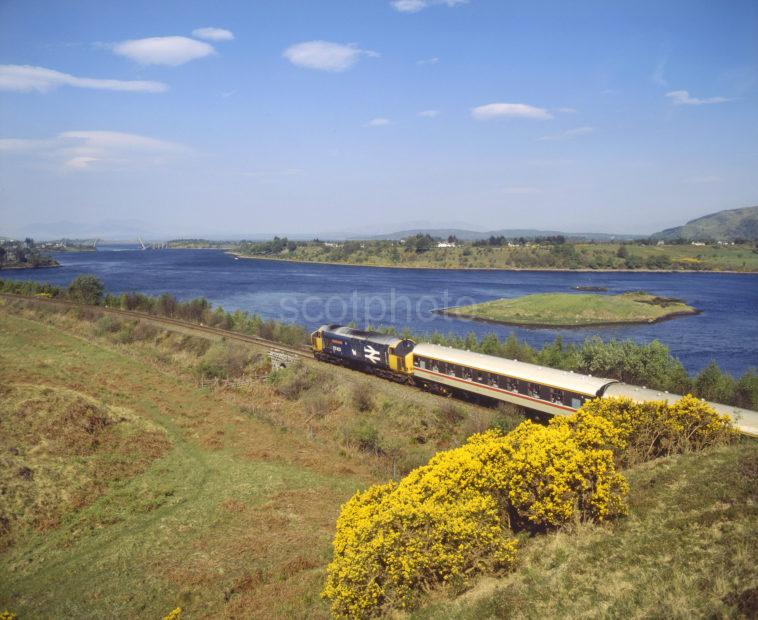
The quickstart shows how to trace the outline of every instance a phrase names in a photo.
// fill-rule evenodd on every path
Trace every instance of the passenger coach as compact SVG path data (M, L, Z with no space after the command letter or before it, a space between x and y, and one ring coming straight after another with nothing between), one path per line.
M567 414L576 410L587 400L602 396L608 386L616 382L612 379L599 378L496 357L432 344L416 344L413 354L414 378L415 383L426 383L440 391L474 393L551 414Z

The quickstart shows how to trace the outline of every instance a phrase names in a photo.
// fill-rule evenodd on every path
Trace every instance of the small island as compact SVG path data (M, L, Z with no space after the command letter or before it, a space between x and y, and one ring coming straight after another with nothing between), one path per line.
M492 300L484 303L438 310L442 314L486 322L535 327L577 327L601 325L653 323L680 316L698 314L698 310L677 299L656 296L643 291L635 291L615 295L564 293L533 294L517 298Z

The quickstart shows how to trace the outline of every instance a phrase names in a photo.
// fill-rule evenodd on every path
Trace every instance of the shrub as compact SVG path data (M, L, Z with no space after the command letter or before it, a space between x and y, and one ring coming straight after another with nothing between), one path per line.
M738 434L728 416L720 415L706 403L688 394L670 405L662 401L639 403L623 398L606 398L589 401L574 415L553 420L550 425L565 425L586 437L592 435L598 439L598 444L613 450L617 463L627 466L664 456L730 443ZM597 417L604 419L610 425L601 430Z
M213 378L229 378L238 377L242 375L251 359L248 351L244 348L238 345L219 342L213 344L203 356L197 367L197 372L204 377Z
M367 383L359 383L352 386L352 403L359 412L366 412L372 410L374 403L374 398L371 386Z
M526 421L506 437L494 429L471 437L463 447L436 454L427 464L410 472L400 483L376 486L356 495L342 508L333 545L334 557L329 566L323 596L330 599L335 616L368 616L389 607L411 608L421 593L440 584L465 587L473 574L508 570L515 560L516 543L506 528L548 529L576 518L603 520L624 512L625 480L616 471L611 450L586 447L574 438L569 426L545 427Z
M496 505L492 499L473 492L466 493L453 503L439 501L433 496L422 497L414 487L401 482L375 486L362 493L357 493L343 508L337 523L337 535L334 541L335 560L329 565L327 580L323 595L332 600L332 611L336 617L362 617L374 613L382 607L411 608L422 592L439 583L464 582L471 572L487 568L494 570L509 568L515 559L516 541L504 535Z
M93 305L97 305L102 301L104 292L104 286L100 280L95 276L91 275L80 275L72 281L68 288L68 295L71 300L78 303Z

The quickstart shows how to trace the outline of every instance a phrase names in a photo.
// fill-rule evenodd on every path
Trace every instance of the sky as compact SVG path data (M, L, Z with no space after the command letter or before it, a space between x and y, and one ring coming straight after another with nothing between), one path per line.
M154 237L324 233L342 231L383 233L413 225L487 230L517 228L646 234L716 211L758 204L758 2L658 1L358 0L141 1L89 0L68 1L0 0L0 235L27 233L64 221L82 227L118 222L140 227Z

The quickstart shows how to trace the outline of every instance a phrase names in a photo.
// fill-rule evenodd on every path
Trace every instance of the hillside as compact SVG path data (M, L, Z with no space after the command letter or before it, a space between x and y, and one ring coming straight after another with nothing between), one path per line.
M416 619L541 618L755 618L758 610L758 579L755 569L754 535L758 524L757 502L758 450L755 441L746 442L712 451L655 460L624 472L630 483L629 516L610 526L582 524L565 531L527 540L517 570L501 579L484 579L471 591L452 602L440 600L413 615Z
M739 239L758 241L758 206L727 210L711 214L692 220L681 226L664 230L652 236L655 238L668 239L707 240L714 240L729 241Z

